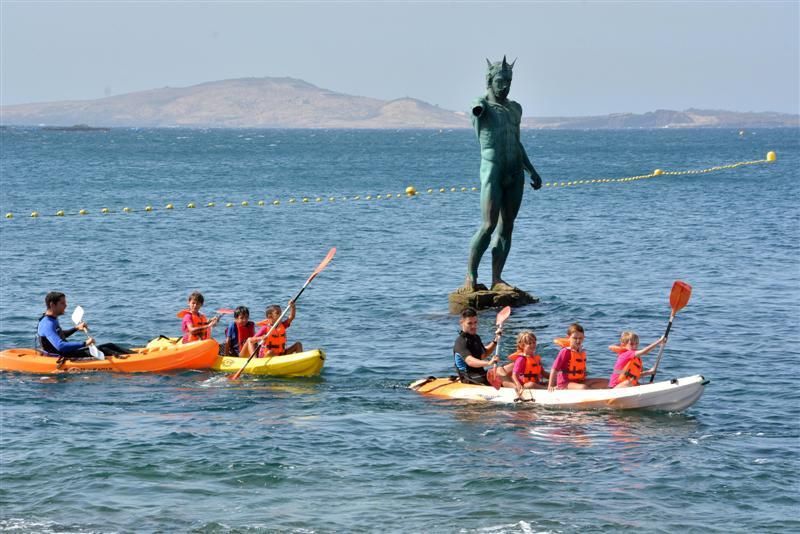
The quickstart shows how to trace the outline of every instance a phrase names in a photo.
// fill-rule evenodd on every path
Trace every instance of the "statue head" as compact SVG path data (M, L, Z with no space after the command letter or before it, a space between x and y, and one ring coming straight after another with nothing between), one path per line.
M487 89L497 98L502 101L506 99L510 90L510 86L513 75L513 67L516 60L509 64L504 56L502 61L492 63L487 58L487 72L486 76L487 82Z

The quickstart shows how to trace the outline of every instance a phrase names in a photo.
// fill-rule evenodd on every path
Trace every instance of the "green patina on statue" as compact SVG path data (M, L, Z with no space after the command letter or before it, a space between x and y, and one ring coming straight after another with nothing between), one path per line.
M483 255L495 235L492 250L492 291L514 291L514 287L506 283L501 277L510 249L514 222L523 199L525 169L531 176L531 186L537 190L541 187L542 181L529 159L520 141L521 106L516 102L508 99L514 63L508 64L504 55L502 62L491 63L487 58L487 95L474 101L472 108L472 122L480 142L481 154L480 176L481 188L481 225L471 240L467 274L463 292L471 292L487 289L477 282L478 268Z

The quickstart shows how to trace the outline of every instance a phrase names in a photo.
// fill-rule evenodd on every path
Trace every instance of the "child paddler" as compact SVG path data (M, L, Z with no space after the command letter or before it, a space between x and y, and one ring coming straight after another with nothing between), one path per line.
M239 356L248 339L255 335L255 323L250 320L250 313L248 308L244 306L239 306L234 311L234 322L226 328L226 338L224 354L230 356Z
M637 386L641 377L653 375L654 369L643 371L643 364L641 358L659 345L666 343L666 338L662 337L638 351L639 337L635 332L629 331L621 332L619 345L613 345L608 348L619 355L609 380L609 388L620 388Z
M563 347L553 362L548 383L548 390L553 392L556 388L561 389L600 389L608 387L608 380L600 378L587 378L586 374L587 364L587 357L583 344L585 337L584 328L578 323L572 323L567 330L567 337L556 339L556 343Z
M204 297L200 292L196 291L191 293L188 299L188 309L181 310L177 315L182 321L183 343L188 343L194 341L208 339L211 337L211 330L219 321L219 317L214 317L209 321L200 311L204 303Z
M271 328L281 316L282 312L280 305L269 305L265 311L265 319L257 324L262 328L241 347L240 357L249 357L260 343L260 347L258 357L277 356L302 352L303 348L301 342L296 342L289 346L285 346L287 342L286 333L296 316L296 308L293 300L289 304L288 317L273 329Z

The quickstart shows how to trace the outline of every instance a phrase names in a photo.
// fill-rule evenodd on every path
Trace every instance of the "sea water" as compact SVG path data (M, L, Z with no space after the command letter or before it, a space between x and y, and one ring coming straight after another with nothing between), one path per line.
M30 346L47 291L64 290L70 309L80 304L97 340L141 345L159 334L178 335L176 315L193 289L204 292L207 311L246 304L259 321L267 304L286 304L331 247L339 249L334 260L301 297L288 338L328 353L322 376L314 379L251 378L233 383L212 372L133 375L88 374L48 377L0 374L0 529L13 532L254 531L335 532L600 532L629 528L666 532L784 532L798 530L800 409L798 382L800 295L798 180L800 137L797 129L747 130L524 131L522 141L547 186L524 194L504 279L540 297L540 303L515 309L507 324L501 352L511 353L516 332L535 329L546 366L558 351L550 342L575 320L584 324L591 376L608 376L616 356L607 349L624 329L636 330L646 344L662 335L669 319L669 289L678 278L693 285L691 300L677 315L659 371L661 379L701 374L711 381L702 399L683 413L561 412L524 405L500 405L429 399L406 388L415 378L450 375L457 317L448 313L447 295L464 281L468 243L479 222L478 146L471 131L383 131L116 129L109 132L62 132L3 128L0 209L14 217L0 221L0 348ZM706 173L670 175L620 182L575 183L669 171L697 170L764 157L774 149L778 161ZM479 334L489 341L495 311L482 312ZM479 276L488 282L490 255L487 250ZM414 199L401 194L408 185L420 192Z

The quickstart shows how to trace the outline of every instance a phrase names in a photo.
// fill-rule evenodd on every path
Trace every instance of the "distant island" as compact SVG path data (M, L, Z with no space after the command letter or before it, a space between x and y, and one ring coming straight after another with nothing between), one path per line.
M107 127L92 127L86 124L77 124L70 126L43 126L41 130L52 131L73 131L77 132L96 131L101 131L106 132L111 130Z
M450 111L414 98L402 98L390 101L333 92L298 79L265 77L236 79L210 82L183 88L162 88L84 101L68 101L0 106L0 124L4 126L44 126L49 129L88 130L114 127L270 128L421 129L459 129L472 127L465 111ZM800 127L800 115L772 112L738 112L715 110L688 109L684 111L660 110L643 114L623 113L599 116L575 117L523 117L522 127L532 129L620 129L643 128L709 128Z

